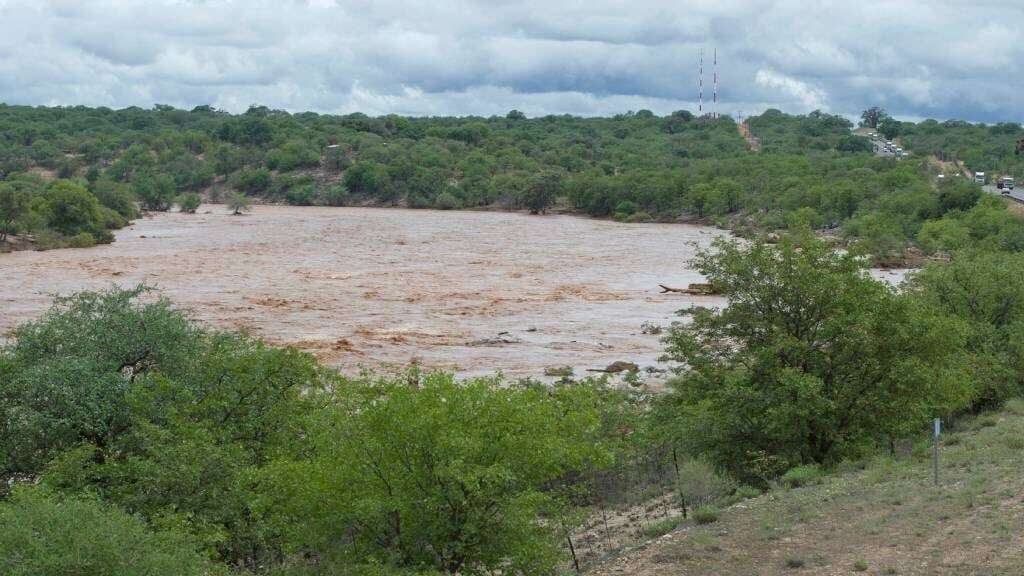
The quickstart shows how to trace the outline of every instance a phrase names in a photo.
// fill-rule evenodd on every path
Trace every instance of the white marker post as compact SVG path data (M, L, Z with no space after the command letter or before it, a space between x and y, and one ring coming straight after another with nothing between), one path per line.
M934 483L937 487L939 483L939 438L941 430L941 420L935 417L933 425L933 469Z

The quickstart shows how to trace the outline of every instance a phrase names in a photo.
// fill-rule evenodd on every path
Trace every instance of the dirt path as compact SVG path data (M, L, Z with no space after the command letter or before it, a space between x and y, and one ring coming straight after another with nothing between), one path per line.
M657 283L684 286L701 278L685 266L696 248L724 232L701 226L666 224L626 224L568 216L533 217L509 213L386 209L256 206L251 216L230 217L223 206L203 206L196 215L160 214L118 232L115 244L88 249L0 254L0 334L41 313L49 304L51 294L143 282L155 285L201 320L225 328L245 328L276 343L293 344L347 370L418 363L431 367L457 368L468 374L489 374L499 370L514 376L541 376L547 366L572 366L578 374L620 359L652 367L661 352L659 336L641 333L641 323L670 324L676 310L694 303L715 303L719 299L659 293Z
M744 122L737 124L737 126L740 134L746 141L751 150L755 152L759 152L761 148L759 139L752 134L747 123Z

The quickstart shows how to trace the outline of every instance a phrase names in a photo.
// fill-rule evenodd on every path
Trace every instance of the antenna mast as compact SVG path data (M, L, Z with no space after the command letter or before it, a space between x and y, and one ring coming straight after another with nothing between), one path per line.
M713 98L712 117L718 119L717 106L718 78L717 71L717 46L713 53Z
M699 94L698 117L703 116L703 48L699 48Z

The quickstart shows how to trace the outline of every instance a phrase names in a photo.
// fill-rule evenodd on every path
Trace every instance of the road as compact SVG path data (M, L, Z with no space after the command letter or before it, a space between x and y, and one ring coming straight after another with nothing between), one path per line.
M1004 195L1020 203L1024 203L1024 189L1016 188L1008 194ZM997 188L993 183L982 187L984 191L995 194L1001 194L1002 191Z

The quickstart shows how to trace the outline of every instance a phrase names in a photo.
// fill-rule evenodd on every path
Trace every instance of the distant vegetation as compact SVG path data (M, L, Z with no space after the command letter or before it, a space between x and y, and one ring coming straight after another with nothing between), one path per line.
M1024 139L1024 128L1019 123L1007 122L990 125L969 123L955 120L942 121L926 120L920 123L889 121L886 127L889 138L898 138L906 148L919 155L934 155L943 160L959 160L969 170L986 172L990 178L999 175L1011 175L1019 179L1024 178L1024 150L1019 147Z
M921 159L901 162L874 157L869 140L852 134L847 119L819 112L794 117L772 109L747 121L752 133L761 140L762 152L750 152L731 118L697 118L685 110L661 117L644 110L608 118L549 116L530 119L515 111L495 117L419 118L388 116L296 114L255 106L236 116L201 105L189 112L158 105L154 110L0 106L0 179L31 197L32 210L17 208L27 201L0 199L0 234L38 233L60 245L81 234L80 240L108 241L107 231L132 217L137 204L145 210L196 209L196 193L223 202L233 194L296 205L385 205L445 209L490 207L543 213L555 207L626 221L697 219L752 233L807 226L857 241L880 262L898 262L908 247L916 244L936 252L949 246L934 227L923 233L925 224L941 219L956 220L981 197L968 183L958 183L951 193L936 191L931 169ZM52 213L53 193L42 194L59 179L95 197L96 209L85 206L73 224ZM1002 125L997 129L962 128L992 137L983 141L1000 150L1017 125ZM938 123L897 124L904 134L926 134ZM879 111L881 126L895 123Z

